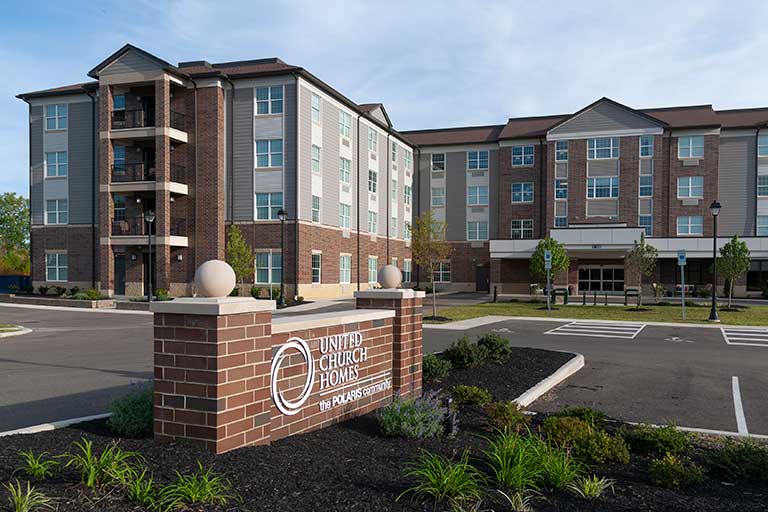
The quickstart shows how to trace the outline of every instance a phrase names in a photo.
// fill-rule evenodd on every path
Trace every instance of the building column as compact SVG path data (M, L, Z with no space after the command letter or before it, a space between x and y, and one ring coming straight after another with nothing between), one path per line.
M156 164L155 199L155 223L156 241L152 251L155 256L156 288L169 290L171 281L170 270L170 249L169 238L171 234L171 210L170 193L167 186L170 179L171 142L166 132L170 125L170 83L166 77L155 82L155 123L156 129L155 142Z
M99 199L98 224L99 239L98 262L98 287L101 294L108 296L112 296L114 292L114 254L110 245L111 231L113 215L113 199L109 189L111 181L111 171L114 157L110 138L111 122L113 103L111 85L101 85L99 91L99 145L98 176L99 188L98 195Z

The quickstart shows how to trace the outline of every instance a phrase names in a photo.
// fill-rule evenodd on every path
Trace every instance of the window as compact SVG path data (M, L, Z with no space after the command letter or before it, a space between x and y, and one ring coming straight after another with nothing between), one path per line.
M757 178L757 196L768 196L768 175L758 175Z
M412 263L410 259L405 259L403 262L403 267L402 271L403 277L403 282L410 283L412 279Z
M339 177L341 182L348 184L351 182L351 161L341 156L340 160Z
M114 95L113 98L113 111L118 111L125 110L125 96L123 95Z
M757 225L756 236L768 236L768 216L757 216Z
M46 158L45 167L46 165L46 177L63 177L68 175L68 153L65 151L61 152L48 152L45 154Z
M703 198L703 186L704 188L703 176L692 176L688 177L678 177L678 198Z
M437 153L431 155L431 171L445 171L445 153Z
M488 221L469 221L467 224L467 240L488 240Z
M283 113L283 90L282 86L275 86L271 87L256 87L256 111L257 115L274 114Z
M619 137L607 137L605 138L596 138L588 139L588 159L592 160L599 159L610 159L619 157Z
M320 147L315 145L311 145L311 171L316 173L320 173L320 151L321 153Z
M556 216L555 219L555 227L558 228L564 228L568 226L568 217L566 216Z
M409 185L404 185L404 204L407 205L411 205L412 203L412 187Z
M321 283L321 269L322 257L321 253L312 253L311 258L312 283L315 284Z
M488 205L488 186L470 186L467 190L467 204L470 206L484 205Z
M768 135L758 136L758 156L768 156Z
M397 229L397 218L393 216L392 218L391 216L390 224L389 228L390 228L389 236L394 238L397 237L398 230Z
M532 183L512 183L512 203L522 203L533 202L534 184Z
M371 169L369 169L368 174L368 190L372 193L376 193L377 191L378 171Z
M397 190L397 180L393 179L392 178L391 185L390 198L391 202L396 203L398 195Z
M646 136L640 136L640 157L653 157L653 136L648 135Z
M117 171L125 171L126 156L125 147L126 146L116 145L113 148L113 168Z
M433 277L435 282L440 283L450 282L451 278L451 266L450 262L439 262L435 264L433 273Z
M282 275L282 254L278 251L265 251L263 252L257 252L255 256L255 282L261 284L280 284Z
M371 284L376 283L378 279L377 263L377 257L369 256L368 259L368 283Z
M349 284L351 281L351 255L340 255L339 266L339 280L340 284Z
M271 167L281 167L283 164L283 153L282 139L273 139L269 140L256 140L256 167L262 168Z
M533 219L512 219L511 222L511 239L533 239Z
M320 124L320 109L321 101L319 96L315 94L311 94L311 116L313 123Z
M371 233L377 233L377 213L372 211L368 211L368 232Z
M313 195L312 198L311 214L312 222L320 222L320 210L321 198L317 196Z
M46 224L68 224L68 199L57 199L55 200L46 200Z
M113 205L114 203L113 212L113 217L114 221L122 221L126 219L126 207L125 196L114 194L113 197Z
M568 181L564 179L555 179L555 199L568 199Z
M568 141L557 141L555 149L555 159L557 162L568 161Z
M523 146L512 146L512 166L529 166L533 165L534 161L534 145L525 145Z
M650 215L640 215L638 223L640 228L644 228L646 236L652 236L653 232L653 217Z
M411 225L408 221L404 222L403 236L404 240L408 241L411 240Z
M762 292L768 285L768 260L752 260L750 266L749 270L747 273L747 291L755 291Z
M46 253L46 281L68 281L68 269L67 254L62 252L55 252L51 253Z
M436 206L445 206L445 188L441 187L433 187L431 190L431 206L435 207Z
M587 178L587 197L592 199L599 198L617 198L619 194L619 179L616 175L615 177L603 177Z
M413 153L405 149L404 154L405 167L406 169L410 169L412 168L413 158Z
M678 138L678 158L704 158L704 136L687 136Z
M677 218L677 235L683 236L692 235L703 235L703 216L681 216Z
M378 133L374 129L369 127L368 130L368 148L370 152L377 152L378 142Z
M652 197L653 193L653 175L640 175L639 180L639 197Z
M393 140L391 150L391 160L393 164L396 164L397 158L397 145Z
M467 152L467 165L469 170L484 170L488 169L488 163L489 153L486 149L486 151L471 151Z
M339 223L341 228L350 228L351 216L351 205L342 203L340 203L339 218Z
M46 130L60 130L67 129L68 125L68 104L59 104L57 105L46 105Z
M343 110L339 112L340 135L346 138L351 138L351 115Z
M283 196L282 192L274 192L270 193L256 193L256 220L278 220L278 212L282 209L283 203Z

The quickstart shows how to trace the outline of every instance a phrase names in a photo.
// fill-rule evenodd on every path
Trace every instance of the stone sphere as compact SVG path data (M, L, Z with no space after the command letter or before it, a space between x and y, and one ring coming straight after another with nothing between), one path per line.
M379 270L378 277L378 281L382 288L392 289L393 288L398 288L402 283L402 273L395 265L386 265Z
M236 276L231 266L224 261L218 260L210 260L205 262L197 268L195 275L195 285L197 294L204 297L225 297L229 295L235 286L236 282Z

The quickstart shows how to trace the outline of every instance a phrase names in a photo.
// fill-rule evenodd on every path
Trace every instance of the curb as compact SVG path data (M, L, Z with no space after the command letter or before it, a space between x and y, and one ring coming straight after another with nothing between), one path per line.
M147 311L121 310L109 308L80 308L60 306L36 305L12 303L0 303L0 307L31 309L53 311L62 311L78 313L93 313L116 314L150 315L153 313Z
M514 400L520 407L526 407L585 366L585 360L583 354L567 352L575 356L564 364L553 373L526 391Z
M27 334L32 332L32 329L26 328L22 326L18 326L19 328L13 331L5 332L0 333L0 339L9 337L22 335Z
M0 437L21 434L31 434L63 428L74 424L111 417L112 413L104 413L100 414L63 420L31 426L4 432L0 432Z

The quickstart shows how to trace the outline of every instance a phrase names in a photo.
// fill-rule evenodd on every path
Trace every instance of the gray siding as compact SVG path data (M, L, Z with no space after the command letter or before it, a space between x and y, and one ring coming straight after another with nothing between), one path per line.
M722 137L720 141L718 187L718 198L723 207L719 216L719 227L724 237L736 234L744 236L751 236L755 234L756 200L756 179L755 156L756 151L754 135L743 137Z
M311 91L304 87L301 87L299 97L299 105L298 120L300 133L298 142L299 146L299 153L298 157L300 163L298 167L300 175L299 184L299 202L298 217L302 220L311 220L311 162L312 131L311 108Z
M340 137L339 116L339 109L325 99L321 99L321 118L323 138L322 140L321 155L322 193L320 216L321 223L335 226L339 226L339 203L340 193L339 170L340 153L339 144Z
M618 130L651 128L661 126L649 119L624 109L608 103L599 103L592 108L567 121L549 133L555 135L564 135L573 133L604 132Z
M368 130L366 125L362 121L354 124L355 135L357 142L356 149L354 156L353 166L356 170L356 174L358 182L359 201L355 200L356 206L352 208L353 216L359 215L359 232L367 232L367 218L369 206L368 177L368 148L367 144Z
M466 240L466 177L467 173L466 168L466 152L446 153L446 238L449 240Z
M91 102L69 103L68 153L69 161L68 177L69 195L69 224L92 224L94 194L93 185L94 180L93 173L93 107Z
M600 216L613 217L618 215L618 200L602 199L600 200L587 200L587 216Z
M417 216L418 216L430 209L430 199L431 155L424 153L420 153L416 165L418 170L414 179L414 202L415 200L414 210Z
M30 203L32 220L32 224L37 225L43 224L44 220L44 186L43 182L44 178L43 129L43 106L30 107Z
M296 151L297 129L296 94L296 83L284 85L284 112L283 116L284 136L284 154L283 158L284 162L283 172L284 178L284 208L292 218L296 218L298 213L296 210L296 178L297 172Z
M495 239L500 237L498 230L499 210L499 195L498 193L500 185L499 158L499 151L495 150L490 150L489 155L489 239Z
M233 147L232 206L234 221L245 221L254 219L253 203L254 199L254 138L253 129L254 115L253 88L235 88L233 122Z
M587 160L587 176L593 177L598 176L617 176L619 173L619 159L613 159L609 160Z
M106 68L100 72L100 75L112 75L130 73L140 73L156 71L161 68L158 63L133 51L128 51L111 64Z
M389 208L390 172L388 168L388 163L391 158L390 149L388 144L387 135L379 131L378 135L377 156L378 169L379 173L378 178L378 220L377 229L379 235L387 235L388 226L390 217L389 212Z

